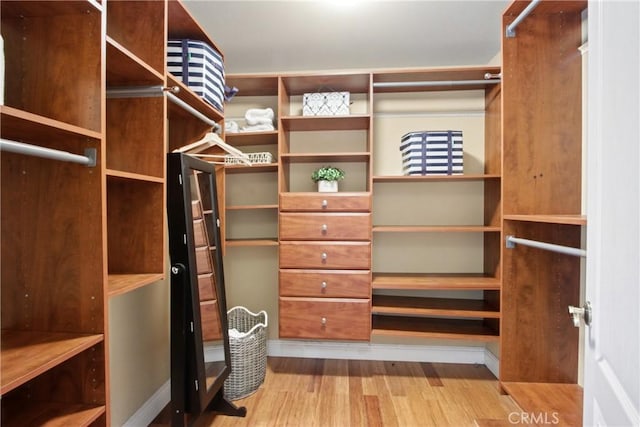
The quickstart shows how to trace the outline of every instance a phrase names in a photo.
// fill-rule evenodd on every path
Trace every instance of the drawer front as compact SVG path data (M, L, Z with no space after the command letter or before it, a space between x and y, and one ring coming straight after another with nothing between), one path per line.
M281 240L371 240L371 213L282 213L280 216L279 235Z
M280 211L323 211L327 212L336 211L360 211L371 212L371 195L368 193L339 193L280 193Z
M333 298L339 297L344 298L370 298L371 292L371 275L370 271L355 270L280 270L279 275L280 296L316 297Z
M202 333L204 341L217 340L222 339L220 319L217 302L215 299L210 301L202 302L200 304Z
M316 268L327 269L359 269L370 270L371 262L371 242L337 242L333 243L323 242L298 242L282 241L279 246L280 250L279 255L280 268L299 268L303 269L308 268L312 269Z
M343 299L290 298L281 297L279 303L279 332L280 338L366 340L370 339L371 326L370 299Z

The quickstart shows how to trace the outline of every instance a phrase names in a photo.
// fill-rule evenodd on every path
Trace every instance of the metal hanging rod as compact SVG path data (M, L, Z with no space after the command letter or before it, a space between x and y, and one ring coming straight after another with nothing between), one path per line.
M96 148L85 148L85 156L62 151L4 139L0 139L0 151L4 151L44 158L75 163L81 164L90 167L96 167L96 162L97 152Z
M483 80L475 80L441 81L426 81L404 82L373 82L373 88L390 88L413 87L425 87L448 86L462 86L469 85L492 84L500 83L500 78L491 78Z
M202 121L209 125L218 132L221 130L220 125L195 109L190 105L179 98L175 94L181 89L177 86L172 87L156 86L151 86L147 87L135 87L113 88L107 89L107 98L133 98L166 96L170 101L179 106Z
M515 28L537 7L541 0L532 0L530 4L520 13L512 23L507 26L506 31L506 38L512 38L516 36Z
M555 252L565 254L582 257L586 257L586 250L560 245L543 242L515 237L509 234L506 238L506 248L514 248L516 244L532 247Z

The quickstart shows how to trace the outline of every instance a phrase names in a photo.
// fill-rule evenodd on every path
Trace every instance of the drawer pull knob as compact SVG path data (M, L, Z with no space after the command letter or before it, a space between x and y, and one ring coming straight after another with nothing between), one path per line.
M326 260L327 258L327 253L325 252L324 251L321 255L322 260Z
M324 281L321 283L321 287L323 290L327 288L327 283L328 282Z
M323 199L322 202L322 208L327 208L328 206L328 201L325 199Z
M324 317L322 318L321 319L321 323L323 326L326 325L327 321L328 320Z
M327 232L328 228L327 224L323 224L322 227L322 232L325 233Z

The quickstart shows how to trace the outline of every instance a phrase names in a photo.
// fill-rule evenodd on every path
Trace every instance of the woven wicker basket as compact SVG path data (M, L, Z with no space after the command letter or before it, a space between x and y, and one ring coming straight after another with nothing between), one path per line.
M265 311L253 313L240 305L227 311L228 319L231 365L231 372L224 384L224 396L231 401L243 398L255 392L264 381L266 370L266 330L268 323L268 317Z
M256 152L252 153L246 153L249 161L254 164L269 164L273 162L273 155L269 152ZM241 160L235 156L231 155L225 155L225 165L233 165L242 164Z

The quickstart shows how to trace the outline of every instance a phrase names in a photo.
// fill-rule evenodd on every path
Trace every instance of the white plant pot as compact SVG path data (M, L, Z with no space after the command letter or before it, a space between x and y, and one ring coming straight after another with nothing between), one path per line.
M338 192L338 181L324 181L322 180L317 182L318 186L318 192Z

